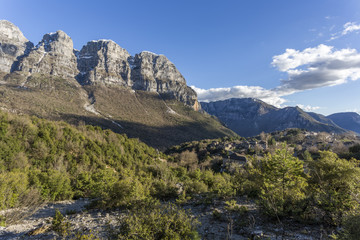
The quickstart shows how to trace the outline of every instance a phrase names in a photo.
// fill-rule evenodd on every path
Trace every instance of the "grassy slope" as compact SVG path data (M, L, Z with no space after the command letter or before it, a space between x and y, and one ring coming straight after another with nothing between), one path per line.
M53 120L64 120L73 124L85 123L100 126L106 129L110 129L118 133L125 133L132 137L138 138L151 146L161 149L188 141L227 136L237 135L223 126L215 119L208 115L197 112L180 102L174 101L164 101L158 94L140 91L134 92L128 89L113 86L109 87L101 86L88 86L82 87L73 79L68 80L36 74L27 80L22 75L13 74L3 77L7 84L0 85L0 108L12 112L23 113ZM88 96L93 96L95 100L94 108L101 114L95 114L85 110L84 105L89 102ZM170 113L168 107L174 110L176 114ZM23 88L18 87L26 81ZM119 127L114 121L123 127Z

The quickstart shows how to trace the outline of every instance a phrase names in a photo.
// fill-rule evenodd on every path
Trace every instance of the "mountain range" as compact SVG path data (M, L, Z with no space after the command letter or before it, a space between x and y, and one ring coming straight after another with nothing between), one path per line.
M72 38L60 30L53 33L47 33L36 45L28 40L17 26L6 20L0 20L0 109L5 111L36 116L53 120L62 120L76 125L89 124L112 130L118 133L125 133L130 137L138 138L151 146L161 149L188 141L231 136L253 136L263 132L279 131L288 128L300 128L319 132L344 133L350 130L360 134L360 116L355 113L344 113L334 114L327 117L319 114L306 112L298 107L277 108L257 99L235 99L199 104L195 91L188 86L185 79L172 62L164 56L146 51L141 52L133 56L112 40L91 40L79 50L74 49Z
M111 40L89 41L80 51L73 48L73 40L63 31L45 34L40 42L36 45L29 41L17 27L9 21L0 20L0 108L6 111L37 116L54 120L62 120L75 124L92 124L137 138L154 147L162 148L188 141L227 136L236 136L236 134L225 127L213 117L198 111L200 108L195 91L188 87L184 78L174 65L164 56L145 51L132 56L123 48Z
M298 107L292 107L278 108L268 104L258 99L248 98L234 98L225 100L206 103L207 102L201 102L202 109L210 114L215 116L227 126L241 136L245 136L246 137L258 135L262 132L269 132L280 131L289 128L299 128L317 132L325 132L341 134L349 131L353 131L360 134L360 116L356 113L344 113L334 114L327 117L323 115L311 112L306 112Z

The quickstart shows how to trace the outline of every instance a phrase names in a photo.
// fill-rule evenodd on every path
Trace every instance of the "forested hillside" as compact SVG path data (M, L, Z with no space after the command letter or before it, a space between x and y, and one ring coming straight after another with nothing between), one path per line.
M228 138L189 143L173 148L168 156L134 139L92 126L81 125L75 128L64 122L54 122L33 117L16 115L0 112L0 144L1 148L0 161L0 209L13 209L17 207L35 207L43 202L82 198L92 199L90 207L94 209L121 209L129 211L125 218L118 222L120 228L111 232L120 239L139 239L133 236L138 235L148 238L162 239L166 237L179 237L183 239L197 239L197 223L182 207L187 206L191 208L199 205L215 209L210 216L219 224L234 224L232 231L240 236L250 236L254 230L252 223L247 220L255 216L261 227L266 228L269 222L261 223L265 218L276 220L284 230L284 234L290 234L286 224L324 224L326 231L331 232L338 226L344 226L344 230L337 232L338 236L349 236L357 233L350 223L358 220L360 185L360 172L358 160L352 158L348 160L339 158L335 153L328 151L307 152L299 158L293 156L292 148L268 138L271 147L262 149L248 150L246 161L233 159L233 152L238 151L232 147L247 139L241 138ZM70 226L53 223L53 231L73 237ZM20 219L14 215L5 214L1 218L2 225L11 225ZM251 201L255 201L262 216L244 206L244 197ZM173 222L170 228L163 229L163 222ZM355 145L348 149L355 153L358 148ZM144 228L157 229L152 232L145 231ZM267 230L267 236L272 236L272 230ZM320 233L308 233L314 237ZM204 237L207 232L200 232ZM152 220L146 216L154 216Z

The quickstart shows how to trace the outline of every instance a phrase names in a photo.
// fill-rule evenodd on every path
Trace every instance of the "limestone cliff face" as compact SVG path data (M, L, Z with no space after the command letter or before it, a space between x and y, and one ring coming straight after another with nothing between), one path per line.
M43 38L36 47L32 49L28 55L21 58L17 67L15 70L27 74L38 73L49 74L55 76L59 76L69 78L74 78L78 74L76 57L74 53L73 42L71 38L64 32L59 30L55 33L45 34Z
M88 42L77 55L78 59L78 63L77 67L80 72L77 78L81 84L113 84L128 87L133 89L159 93L166 98L175 99L183 102L198 109L197 98L195 91L188 87L184 78L176 68L174 64L169 61L164 55L159 55L145 51L135 55L135 57L131 56L127 51L111 40L100 40Z
M19 29L19 28L10 22L5 20L0 20L0 71L7 73L10 73L12 69L16 68L16 64L18 57L28 53L28 52L33 46L33 44L27 40Z
M164 55L159 55L149 52L144 51L139 54L136 54L135 57L130 59L130 61L132 68L131 76L133 83L133 89L153 92L157 92L164 95L186 103L189 105L194 106L197 99L196 93L191 88L187 87L185 79L177 69L174 64L167 59Z
M184 78L172 62L171 62L163 55L159 55L145 51L132 56L112 40L101 40L88 42L80 51L74 50L72 39L62 31L58 31L54 33L45 34L40 42L35 46L26 39L18 28L10 22L2 20L0 23L0 71L7 73L15 72L26 77L31 77L33 73L38 73L46 75L57 76L73 81L77 80L81 85L104 84L110 87L114 85L136 90L140 90L159 93L162 98L175 99L193 107L196 111L200 109L200 105L197 101L197 96L194 90L187 86Z
M123 86L130 86L132 85L130 77L131 75L131 69L128 60L130 55L127 51L111 40L101 40L97 41L92 41L87 43L78 54L78 64L77 66L80 72L77 78L83 84L103 83L106 84L115 84Z

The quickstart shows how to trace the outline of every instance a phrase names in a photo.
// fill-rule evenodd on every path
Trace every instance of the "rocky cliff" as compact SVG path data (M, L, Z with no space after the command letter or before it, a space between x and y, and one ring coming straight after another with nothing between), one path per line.
M130 58L130 54L124 49L114 42L110 40L100 40L98 41L92 41L87 43L77 54L77 67L80 72L76 79L82 84L114 84L122 86L132 86L131 77L131 69L128 60Z
M307 113L298 107L277 108L261 101L261 100L249 98L235 99L205 103L201 103L203 110L207 111L210 114L215 116L228 127L237 133L242 136L254 136L264 132L280 131L289 128L302 128L310 131L323 132L343 133L347 131L332 122L330 119L326 120L324 116L313 113Z
M129 59L132 69L131 77L133 81L133 89L160 93L171 98L174 98L189 105L194 106L196 102L196 95L195 91L188 87L184 78L176 68L174 64L169 61L164 55L159 55L145 51L138 54L136 54L134 58Z
M10 22L5 20L0 20L0 71L5 73L9 73L16 68L16 64L19 57L27 54L33 46L33 44L27 40L19 29L19 28Z
M17 67L13 70L25 74L30 75L36 73L46 74L68 78L73 78L78 74L76 57L74 53L73 45L73 41L67 34L62 31L58 31L55 33L50 33L44 35L42 40L37 44L35 48L32 48L28 54L20 57Z
M25 78L29 78L34 74L40 74L61 77L68 79L76 79L80 85L101 85L123 87L134 90L139 90L158 93L163 99L175 99L184 103L198 110L200 106L197 101L197 96L194 90L188 87L184 78L180 72L176 69L175 65L171 62L163 55L159 55L145 51L132 56L124 49L112 40L104 40L90 41L79 51L74 49L72 40L67 34L62 31L58 31L54 33L45 34L43 38L36 46L27 40L18 28L8 21L2 20L0 23L0 71L7 73L15 73L19 74Z

